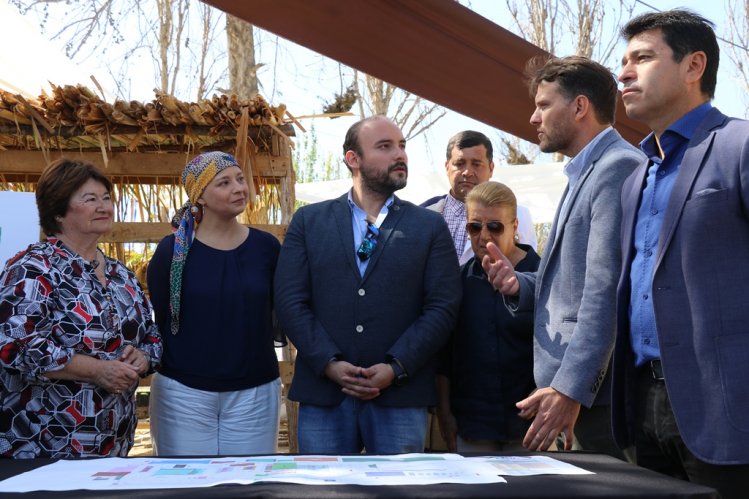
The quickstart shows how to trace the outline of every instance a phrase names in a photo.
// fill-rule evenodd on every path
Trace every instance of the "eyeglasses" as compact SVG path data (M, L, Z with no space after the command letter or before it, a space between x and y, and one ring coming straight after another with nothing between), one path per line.
M487 223L475 222L468 222L466 225L466 230L472 237L481 233L483 227L486 226L487 230L492 234L497 235L502 235L504 231L504 226L502 222L496 221L485 222Z
M374 252L377 245L377 238L379 235L379 229L372 223L368 223L367 228L367 232L356 253L359 258L362 262L368 260Z

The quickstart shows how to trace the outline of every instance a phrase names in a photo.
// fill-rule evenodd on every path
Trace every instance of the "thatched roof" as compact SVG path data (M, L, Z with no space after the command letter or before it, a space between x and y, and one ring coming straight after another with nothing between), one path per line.
M184 164L185 154L193 155L205 150L225 150L233 152L244 129L249 140L250 154L267 153L277 156L284 140L294 135L293 118L287 111L285 105L271 106L261 95L251 99L241 99L234 95L214 95L211 99L198 102L183 102L172 96L157 91L154 100L146 102L117 100L113 103L107 102L84 85L53 86L52 95L43 94L37 99L26 99L20 95L0 90L0 151L8 151L0 156L0 173L6 181L28 181L47 163L34 158L39 167L19 166L18 153L25 151L41 152L46 160L59 154L78 153L88 156L92 153L99 155L105 165L119 153L131 153L142 158L142 153L182 153L172 174L177 174ZM159 169L153 171L154 178L171 172ZM133 174L141 176L150 172L135 169ZM166 158L160 156L158 163Z

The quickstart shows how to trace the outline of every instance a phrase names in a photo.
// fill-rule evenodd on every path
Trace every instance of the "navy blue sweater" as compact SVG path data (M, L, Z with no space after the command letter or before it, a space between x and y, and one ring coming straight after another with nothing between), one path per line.
M210 391L232 391L246 389L267 383L278 377L278 365L273 343L272 312L273 277L280 247L276 238L270 234L256 229L251 229L247 238L239 247L228 251L214 249L195 239L189 251L183 274L180 327L176 336L170 333L169 292L169 274L174 242L174 235L166 236L159 244L149 264L147 275L148 286L158 326L162 334L164 349L160 373L192 388Z

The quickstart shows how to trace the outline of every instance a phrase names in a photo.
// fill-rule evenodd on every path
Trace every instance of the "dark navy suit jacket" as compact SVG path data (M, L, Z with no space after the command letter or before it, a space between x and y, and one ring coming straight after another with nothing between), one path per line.
M340 386L323 375L326 365L334 356L363 367L386 362L393 356L402 362L410 377L406 384L385 389L373 402L398 407L435 405L436 401L434 377L437 353L447 340L456 320L461 295L458 263L451 236L441 215L396 198L381 226L377 246L362 278L356 263L351 213L346 194L339 198L303 207L296 212L291 222L280 253L275 279L275 305L278 318L285 333L298 350L295 372L289 396L292 400L317 405L337 405L345 398Z
M660 234L652 285L652 296L666 386L681 436L690 451L703 461L716 464L747 464L749 458L749 122L729 118L713 108L703 120L689 144L679 169ZM620 445L629 445L633 440L635 424L634 404L636 375L629 337L628 311L630 296L629 272L634 255L633 237L638 207L647 174L646 161L626 181L623 190L622 249L624 265L618 288L617 312L618 332L613 364L613 392L612 409L615 435Z

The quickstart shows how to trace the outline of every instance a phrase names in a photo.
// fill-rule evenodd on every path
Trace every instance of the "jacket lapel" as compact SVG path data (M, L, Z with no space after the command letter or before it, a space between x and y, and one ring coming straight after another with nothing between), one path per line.
M550 256L556 251L563 237L565 225L575 205L576 199L593 170L595 164L601 157L608 147L616 141L619 137L618 131L611 129L601 139L590 154L588 163L584 165L579 177L574 187L570 193L569 188L569 184L565 189L558 206L554 224L549 239L551 242L551 247L549 248ZM561 211L562 204L569 191L569 198L564 212Z
M712 109L703 120L692 138L682 159L674 186L667 206L663 224L659 238L658 256L656 262L657 267L672 239L683 211L684 206L687 200L697 176L704 164L706 155L715 137L714 128L720 125L725 121L726 117L716 109Z
M633 246L633 241L634 227L642 193L647 176L649 162L646 158L635 170L629 179L625 182L622 197L622 256L624 262L630 262L632 258L631 253Z
M356 259L354 244L353 227L351 209L348 204L348 193L335 200L333 207L333 211L336 225L340 239L343 252L346 256L346 260L350 269L360 279L360 275Z
M366 280L373 270L388 245L389 240L393 233L395 228L400 220L403 209L402 201L396 195L385 219L379 228L380 232L375 250L371 256L365 272L362 278L362 283Z

